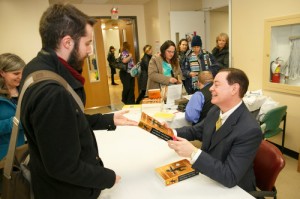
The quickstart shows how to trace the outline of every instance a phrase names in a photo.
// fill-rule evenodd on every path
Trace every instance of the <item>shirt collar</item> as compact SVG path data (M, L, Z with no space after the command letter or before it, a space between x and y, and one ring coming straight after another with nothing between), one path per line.
M226 112L222 114L221 109L220 112L220 116L222 124L226 123L225 122L232 113L242 104L242 100L241 99L240 103L239 103L235 106Z

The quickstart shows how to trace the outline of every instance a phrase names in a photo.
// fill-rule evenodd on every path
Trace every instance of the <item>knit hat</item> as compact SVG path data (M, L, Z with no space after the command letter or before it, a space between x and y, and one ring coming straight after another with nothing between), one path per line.
M200 36L196 35L192 38L191 47L198 46L202 47L202 41Z

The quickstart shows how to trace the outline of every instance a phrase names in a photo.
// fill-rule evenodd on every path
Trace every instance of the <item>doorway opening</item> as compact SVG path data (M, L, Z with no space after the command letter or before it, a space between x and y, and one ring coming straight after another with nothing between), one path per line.
M137 16L121 16L115 20L108 16L101 16L95 18L101 22L102 35L103 39L104 51L100 52L107 58L110 46L114 46L115 50L115 58L119 57L119 53L121 52L123 42L128 42L131 47L130 52L133 56L134 63L136 63L140 60L139 49L138 35L137 26ZM108 62L109 61L105 60L106 64L105 66L106 68L108 80L110 98L111 102L111 106L112 110L120 110L124 104L123 104L121 100L122 96L122 89L123 87L119 77L119 71L117 68L114 78L118 85L111 85L111 74ZM138 96L138 92L137 79L135 85L135 96Z

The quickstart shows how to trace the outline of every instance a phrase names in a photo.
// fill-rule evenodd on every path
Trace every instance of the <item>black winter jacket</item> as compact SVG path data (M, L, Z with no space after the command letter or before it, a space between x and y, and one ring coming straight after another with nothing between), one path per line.
M104 167L103 163L98 154L97 144L94 136L93 129L115 129L112 114L104 115L97 114L88 116L83 113L71 95L61 86L55 82L48 83L42 82L28 88L24 96L21 109L21 120L29 145L30 155L30 161L29 165L31 171L32 183L35 199L96 199L103 189L110 188L114 185L116 176L114 171ZM50 70L62 76L70 85L85 103L85 94L83 86L79 81L75 79L62 63L59 60L55 52L51 50L41 50L33 60L28 63L23 72L23 78L21 84L22 88L25 78L31 73L38 70Z
M152 55L147 54L145 53L141 60L141 65L140 63L141 69L141 73L139 77L138 86L139 84L139 90L146 90L147 86L148 76L148 68L149 62L152 56Z
M228 48L224 48L220 51L219 49L215 47L212 51L212 55L213 55L220 66L224 68L228 68L229 66L229 50Z

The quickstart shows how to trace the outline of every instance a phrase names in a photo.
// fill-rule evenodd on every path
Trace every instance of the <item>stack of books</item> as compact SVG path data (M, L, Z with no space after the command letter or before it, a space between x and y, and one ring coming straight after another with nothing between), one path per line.
M168 186L187 179L197 175L200 173L196 171L195 171L189 161L185 159L175 162L156 168L155 171L156 173L162 181L163 181L164 185Z
M142 104L156 104L160 103L158 104L162 103L162 99L160 98L155 98L153 99L149 98L145 98L142 100Z
M149 89L148 92L148 97L151 99L157 99L161 98L161 93L160 89Z
M147 113L151 112L153 113L161 111L163 104L162 105L162 100L161 98L153 99L148 98L144 98L142 101L142 111L145 112L149 112Z
M181 181L189 178L199 174L199 172L195 171L189 161L185 159L175 162L156 168L155 171L156 173L166 186L168 186ZM176 138L173 133L172 129L168 128L164 125L159 122L159 121L143 112L140 121L138 125L141 128L162 139L166 141L171 140L176 140Z

